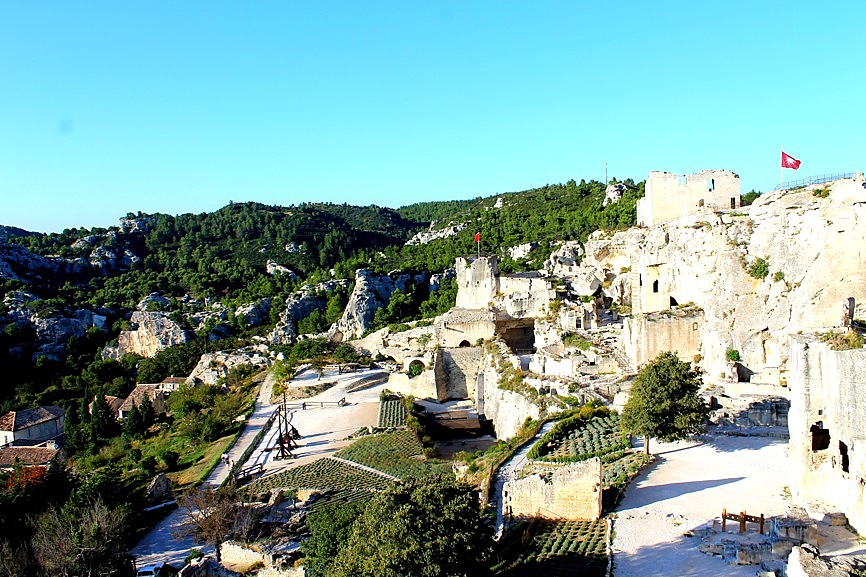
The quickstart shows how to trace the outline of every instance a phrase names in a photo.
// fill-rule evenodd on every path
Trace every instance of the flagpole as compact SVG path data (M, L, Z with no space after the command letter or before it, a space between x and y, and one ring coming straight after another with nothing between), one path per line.
M783 190L783 169L784 167L782 162L780 158L780 184L779 191ZM781 149L782 154L781 158L784 158L784 147L782 144Z

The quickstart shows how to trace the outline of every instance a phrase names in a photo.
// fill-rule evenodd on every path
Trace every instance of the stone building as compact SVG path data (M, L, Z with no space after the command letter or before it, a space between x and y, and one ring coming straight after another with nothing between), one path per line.
M53 439L64 433L65 412L62 408L55 406L38 406L24 411L11 411L0 418L0 446L11 444L19 445L32 444Z
M679 175L669 172L651 171L646 182L645 197L637 201L637 221L639 226L652 226L659 223L676 219L705 207L716 210L725 209L737 209L740 205L740 180L738 175L730 171L720 170L705 170L695 174Z

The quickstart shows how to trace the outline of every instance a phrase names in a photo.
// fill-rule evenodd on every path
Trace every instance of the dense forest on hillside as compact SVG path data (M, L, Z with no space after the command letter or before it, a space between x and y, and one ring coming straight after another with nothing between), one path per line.
M176 215L128 213L117 227L67 230L43 236L9 226L0 230L0 406L0 414L39 405L61 405L66 411L66 451L71 467L51 469L45 478L31 479L18 471L0 478L0 526L26 528L22 532L0 531L0 553L20 561L21 574L30 574L44 564L53 547L40 551L35 545L70 532L64 524L99 512L113 527L110 537L101 540L94 560L102 574L110 574L123 565L122 553L138 529L153 522L141 514L144 488L156 472L165 472L181 485L199 483L213 461L231 442L241 426L235 416L249 412L261 374L246 365L234 368L216 385L183 388L169 396L169 414L157 413L149 401L135 407L121 423L115 420L103 395L125 398L139 382L157 382L170 375L188 375L203 353L237 349L265 341L285 309L285 299L303 287L337 279L350 280L314 290L323 306L296 320L300 333L322 332L343 313L359 267L383 274L396 270L414 273L440 273L453 266L455 257L476 253L474 235L480 232L482 253L499 255L502 271L538 269L559 240L583 240L597 228L620 228L634 224L636 199L643 195L643 183L627 182L622 200L603 208L604 183L571 181L525 191L463 201L423 202L398 209L315 203L286 207L236 202L210 213ZM130 324L131 313L151 293L161 294L139 306L148 311L160 311L187 331L188 342L159 351L150 359L127 353L117 361L102 354ZM425 280L412 282L376 311L371 329L387 326L404 331L407 321L433 317L453 307L457 290L455 279L442 275L434 291ZM275 370L290 373L296 365L361 361L351 347L314 338L272 347L285 355ZM272 305L264 320L250 325L237 308L267 299ZM422 244L406 242L418 232L457 227L461 232ZM82 318L105 319L70 337L67 328ZM193 323L193 316L227 310L222 320ZM531 249L514 261L508 249L529 243Z
M229 309L267 297L276 299L267 326L250 329L237 322L222 334L244 341L273 327L281 310L279 303L303 285L338 278L354 279L355 269L368 268L383 274L393 270L439 272L453 266L455 257L475 253L474 234L481 232L481 252L499 254L502 271L538 269L556 241L583 240L597 228L621 228L634 224L636 199L643 195L643 183L625 182L627 188L621 201L602 208L605 184L571 180L564 184L552 184L522 192L507 193L482 199L417 203L397 210L375 206L358 207L345 204L309 203L285 207L252 203L233 203L211 213L173 215L128 213L118 228L68 229L55 234L11 236L8 241L61 265L56 274L38 274L20 269L17 279L0 279L0 368L7 377L0 391L0 408L7 409L34 402L70 402L88 390L102 388L117 394L129 389L136 381L136 363L102 360L98 351L124 328L130 312L144 296L156 292L170 297L178 320L197 309L186 302L220 302ZM105 330L94 329L68 343L65 357L52 359L35 354L33 326L7 314L13 305L4 297L18 289L33 296L26 308L40 317L62 317L84 308L108 317ZM447 311L455 288L449 283L441 296L421 290L400 297L376 319L381 326ZM414 233L431 228L435 229L455 224L467 224L460 233L424 244L405 245ZM535 243L529 255L514 262L506 249L526 243ZM268 274L268 262L290 269L295 274ZM303 325L321 330L326 319L320 314ZM129 256L125 265L104 261L104 255ZM186 363L174 364L175 371L189 370L197 357L192 353ZM200 333L194 339L213 339L212 333ZM205 344L186 346L191 350L205 350ZM338 298L344 307L346 293Z

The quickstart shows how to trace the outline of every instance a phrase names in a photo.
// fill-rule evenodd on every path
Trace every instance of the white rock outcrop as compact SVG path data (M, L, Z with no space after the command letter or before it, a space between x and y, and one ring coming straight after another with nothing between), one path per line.
M329 335L336 340L341 341L361 337L371 324L377 310L388 304L393 293L399 289L405 293L413 280L424 280L399 271L393 271L387 275L378 275L367 269L359 269L356 273L354 289L342 316L330 329Z
M433 230L434 222L431 226L430 230L417 233L405 243L407 246L427 244L432 241L447 238L455 235L462 231L468 226L465 222L457 225L450 225L441 229Z
M256 349L236 351L221 351L202 355L198 363L188 377L186 382L214 385L227 376L232 369L240 366L247 365L262 368L267 368L272 364L267 352L267 347L260 347Z
M146 357L151 357L163 349L187 342L190 338L187 332L164 312L156 311L152 312L142 311L134 311L129 322L136 328L120 332L117 348L111 349L107 346L102 356L119 359L128 353L134 353Z

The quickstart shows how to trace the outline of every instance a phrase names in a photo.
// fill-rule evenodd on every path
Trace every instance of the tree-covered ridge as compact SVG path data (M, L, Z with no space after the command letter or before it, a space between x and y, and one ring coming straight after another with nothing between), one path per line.
M424 222L428 223L436 221L442 224L447 224L448 220L460 217L461 214L467 214L471 207L482 202L481 196L475 199L467 200L433 201L416 203L399 208L397 211L400 215L409 220L415 222Z
M502 258L503 271L536 268L550 254L550 243L571 240L585 240L594 230L625 228L636 224L636 200L643 197L645 182L635 183L629 179L623 182L627 188L620 201L603 207L606 185L598 181L570 180L564 184L551 184L527 191L500 194L473 202L470 207L463 205L454 213L442 216L436 225L443 227L451 223L468 223L467 228L456 235L421 245L391 247L385 251L387 258L377 265L383 270L390 268L440 270L452 266L456 256L475 253L474 234L481 232L481 252L503 255L506 249L526 243L540 243L536 253L521 263L509 263L507 258Z

